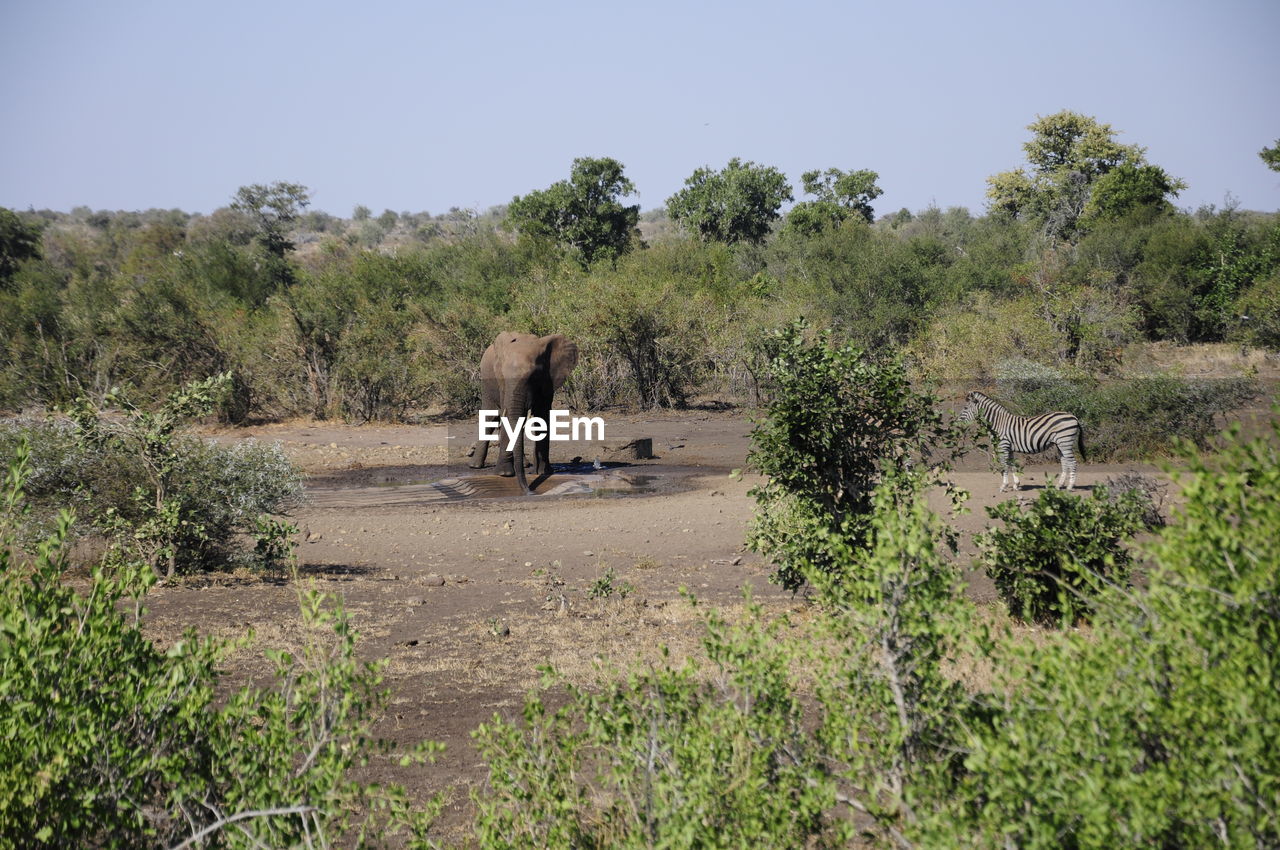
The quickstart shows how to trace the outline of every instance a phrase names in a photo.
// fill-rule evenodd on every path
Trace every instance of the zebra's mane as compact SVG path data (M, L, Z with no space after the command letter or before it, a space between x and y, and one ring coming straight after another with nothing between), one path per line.
M1003 408L1004 406L994 399L987 395L979 391L970 391L967 395L967 400L979 404L984 402L997 405Z

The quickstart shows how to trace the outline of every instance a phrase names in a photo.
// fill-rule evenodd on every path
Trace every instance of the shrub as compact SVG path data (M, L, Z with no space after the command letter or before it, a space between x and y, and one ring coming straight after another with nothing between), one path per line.
M863 539L875 489L887 471L902 470L940 454L945 463L958 444L954 433L942 421L934 399L913 390L900 361L878 361L856 347L832 345L828 334L819 334L813 342L804 340L805 325L802 321L766 339L773 393L763 418L754 428L747 463L767 478L751 491L760 506L748 542L779 564L772 580L796 591L813 573L837 570L829 541L845 537Z
M1123 543L1141 528L1151 502L1143 490L1131 489L1112 497L1105 487L1096 487L1088 498L1062 490L1047 487L1026 509L1015 499L985 508L990 517L1006 524L977 537L984 568L1014 617L1039 623L1072 622L1078 617L1087 617L1092 610L1092 599L1106 585L1127 585L1131 558Z
M183 434L180 429L186 414L176 393L161 410L151 414L126 405L126 417L113 420L83 399L74 412L76 421L0 425L0 454L10 458L20 442L31 445L31 471L29 491L36 510L37 527L48 529L60 505L76 505L97 531L120 542L161 571L217 568L236 558L252 564L253 557L239 551L245 536L254 537L264 515L283 513L301 497L301 478L278 446L247 441L224 447ZM210 409L217 399L211 394L197 401L197 408Z
M539 696L525 702L522 724L496 717L474 733L489 768L488 789L473 795L478 807L477 836L480 846L505 848L798 847L823 831L823 814L833 803L833 789L819 763L807 757L800 707L791 689L791 648L780 639L780 625L764 626L754 606L750 624L732 629L714 616L709 619L704 643L708 656L706 666L661 667L595 693L570 686L561 709L551 711ZM701 674L713 671L710 682Z
M708 293L688 291L689 280L670 280L642 266L634 254L620 260L616 270L598 267L587 274L565 269L552 276L527 282L516 294L517 307L511 322L539 334L560 332L579 343L582 357L565 388L566 396L577 406L593 409L612 404L628 404L643 408L682 406L693 396L710 370L708 339L714 335L717 307Z
M0 846L136 848L208 843L227 847L324 845L340 838L409 831L423 837L431 811L412 808L402 788L364 785L349 778L350 771L391 747L372 738L371 725L386 699L377 667L355 659L355 635L339 604L314 592L299 595L308 640L301 657L275 653L276 686L227 691L218 672L231 645L188 632L169 648L155 646L139 629L142 596L157 579L148 564L123 559L95 571L85 596L61 580L67 564L63 546L72 517L64 511L54 532L26 562L17 555L15 528L22 521L26 450L20 447L10 470L0 515L0 694ZM405 759L423 758L435 748L425 743L406 752Z
M998 374L1001 363L1017 360L1045 363L1053 360L1057 337L1038 314L1033 300L1026 297L996 302L985 292L979 291L971 294L965 302L940 313L913 339L908 348L923 376L940 383L962 387ZM1000 333L992 333L992 328L1000 328Z
M950 664L974 652L972 607L962 599L958 567L946 554L951 534L926 505L925 494L931 478L918 471L892 472L875 491L865 541L833 540L832 549L844 568L816 575L827 615L818 620L821 651L807 642L796 643L797 658L819 657L814 687L821 710L816 737L817 757L831 768L838 782L838 799L860 818L870 817L876 828L869 835L885 846L912 846L909 837L924 814L936 808L938 799L948 799L962 770L961 755L965 728L978 719Z
M1239 321L1232 334L1231 338L1274 351L1280 350L1280 271L1253 285L1238 298L1233 312Z
M1164 511L1168 485L1151 476L1132 470L1114 476L1108 477L1104 483L1108 497L1113 502L1132 500L1143 527L1150 530L1158 529L1166 524Z
M332 374L343 417L348 421L367 422L373 419L403 420L408 410L426 400L430 384L422 359L414 349L410 331L414 323L414 311L393 308L385 304L371 304L362 301L341 338Z

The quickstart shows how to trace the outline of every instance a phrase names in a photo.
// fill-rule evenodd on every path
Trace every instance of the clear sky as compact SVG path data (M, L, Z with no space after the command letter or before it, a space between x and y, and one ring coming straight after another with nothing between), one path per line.
M1247 209L1280 210L1280 174L1267 170L1256 153L1280 137L1280 0L1095 0L987 2L781 0L777 2L595 2L234 0L0 0L0 206L57 210L174 208L205 213L227 204L239 186L285 179L311 188L314 208L349 217L354 206L439 213L453 206L483 209L567 177L575 156L610 156L623 162L644 210L660 207L698 166L723 167L732 156L782 169L799 191L800 173L813 168L872 169L880 173L877 213L959 205L983 211L986 176L1022 164L1028 124L1038 116L1069 108L1113 125L1123 142L1147 146L1148 159L1189 184L1178 206L1222 205L1228 192Z

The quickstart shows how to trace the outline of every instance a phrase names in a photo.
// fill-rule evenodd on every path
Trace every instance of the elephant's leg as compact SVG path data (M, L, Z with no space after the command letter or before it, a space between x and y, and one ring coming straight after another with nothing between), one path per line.
M477 440L473 447L471 454L472 459L468 466L473 469L479 469L483 467L485 463L490 444L490 441L484 440Z
M482 379L480 410L496 410L500 408L500 391L494 378ZM483 467L486 461L491 441L478 439L472 448L470 468L479 469ZM499 439L502 439L501 428L499 428Z
M506 447L511 438L504 428L501 437L502 447L497 464L497 473L503 477L511 477L516 475L515 466L515 451ZM520 423L515 439L523 449L525 441L525 434L524 423L519 420L528 414L506 414L513 427ZM527 460L523 463L527 467Z
M534 443L535 447L534 453L535 459L533 471L535 476L542 476L551 472L549 457L550 442L549 433ZM550 406L549 401L545 407L540 407L532 412L531 415L539 418L550 427Z
M505 477L510 477L514 475L513 456L513 452L506 449L505 444L500 453L497 463L497 471L500 476ZM523 440L522 434L516 438ZM504 435L504 442L507 438Z

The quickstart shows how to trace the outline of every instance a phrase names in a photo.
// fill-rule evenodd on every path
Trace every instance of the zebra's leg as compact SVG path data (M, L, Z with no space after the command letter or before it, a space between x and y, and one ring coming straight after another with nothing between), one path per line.
M1021 488L1016 470L1013 468L1011 446L1007 438L1001 438L997 447L998 456L1002 467L1002 480L999 492L1002 493L1006 491L1010 473L1013 477L1015 492Z
M1076 475L1076 466L1075 457L1071 444L1062 444L1059 446L1061 459L1061 470L1056 482L1056 488L1074 490Z

